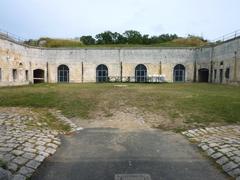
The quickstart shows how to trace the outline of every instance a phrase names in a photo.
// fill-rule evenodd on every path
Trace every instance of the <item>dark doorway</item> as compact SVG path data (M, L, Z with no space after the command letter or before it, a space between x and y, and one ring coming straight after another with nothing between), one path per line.
M69 81L69 70L68 66L64 65L60 65L58 68L58 82L64 83L68 83Z
M28 70L25 70L25 80L28 81L29 81L29 75Z
M135 71L135 81L138 82L147 82L147 69L145 65L141 64L140 64L136 66Z
M220 78L219 79L221 84L223 81L223 69L220 69Z
M96 82L107 82L108 80L108 69L106 65L102 64L100 65L98 65L96 69Z
M37 69L33 71L33 78L34 84L40 83L44 83L44 70L40 69Z
M174 69L174 75L173 73L174 78L174 82L185 82L185 67L181 64L179 64L175 66Z
M198 82L208 82L209 76L209 70L205 68L201 68L203 69L199 69L198 72Z

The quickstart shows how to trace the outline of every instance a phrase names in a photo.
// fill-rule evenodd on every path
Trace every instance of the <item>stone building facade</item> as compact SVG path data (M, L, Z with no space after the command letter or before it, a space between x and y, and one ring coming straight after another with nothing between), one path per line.
M73 83L96 82L112 81L125 82L160 82L164 81L171 82L202 82L225 83L240 83L240 38L236 38L211 47L193 48L93 48L59 49L36 48L20 44L8 38L0 37L0 86L21 85L32 83L46 82L51 83L66 82Z

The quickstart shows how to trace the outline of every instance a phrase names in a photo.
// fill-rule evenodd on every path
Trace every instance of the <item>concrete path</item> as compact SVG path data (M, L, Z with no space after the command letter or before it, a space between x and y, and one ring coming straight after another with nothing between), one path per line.
M166 132L158 130L139 131L129 132L113 129L94 128L81 130L76 134L62 137L62 145L53 156L47 159L36 172L32 178L34 180L77 180L150 180L180 180L217 180L228 179L217 168L212 165L211 161L207 159L201 154L196 146L191 144L181 135L170 132ZM141 174L142 177L134 175L132 174ZM122 177L118 174L126 174Z

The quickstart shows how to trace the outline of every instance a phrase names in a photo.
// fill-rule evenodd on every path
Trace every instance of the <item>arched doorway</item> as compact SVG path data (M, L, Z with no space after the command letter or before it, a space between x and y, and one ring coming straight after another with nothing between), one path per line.
M58 68L58 82L67 83L69 82L69 70L68 66L64 65L60 65Z
M40 69L35 69L33 72L33 80L34 84L40 83L44 83L44 70Z
M136 66L135 71L135 81L138 82L147 82L147 69L145 65L141 64L140 64Z
M203 69L199 69L198 72L198 82L208 82L209 76L209 70L205 68L201 68Z
M98 65L96 69L96 82L107 82L108 80L108 69L106 65L102 64L100 65Z
M174 82L185 82L185 67L181 64L179 64L175 66L174 69L173 78L174 76Z

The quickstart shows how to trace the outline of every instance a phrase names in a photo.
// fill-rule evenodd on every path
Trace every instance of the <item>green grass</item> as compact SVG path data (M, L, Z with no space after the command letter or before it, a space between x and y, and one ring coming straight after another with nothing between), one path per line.
M61 39L45 38L41 38L40 40L45 42L40 46L48 48L149 48L147 47L152 48L164 47L168 48L181 47L197 47L206 45L209 43L204 42L201 40L197 38L180 38L170 41L161 43L145 45L143 44L112 44L86 45L80 42L81 41L71 40ZM26 43L32 46L39 46L38 41L39 40L33 40L31 41Z
M49 39L45 45L44 47L52 48L65 47L81 47L84 45L79 41L68 40L60 39Z
M157 113L163 113L168 115L168 117L172 119L183 118L186 124L197 123L202 123L207 124L211 122L224 123L235 123L240 122L240 87L227 85L205 84L194 84L189 83L184 84L126 84L128 87L115 87L114 84L46 84L16 87L8 87L0 88L0 106L15 107L52 108L60 109L67 117L80 117L87 120L94 112L99 111L103 113L107 116L112 116L110 109L118 109L121 107L136 107L144 112Z
M31 129L34 127L36 128L40 127L38 126L39 122L41 124L41 128L45 127L48 128L62 132L68 132L72 129L71 128L69 125L62 122L57 119L52 113L47 110L49 109L43 108L33 108L32 110L37 118L36 117L37 121L38 122L34 121L28 121L26 125Z

